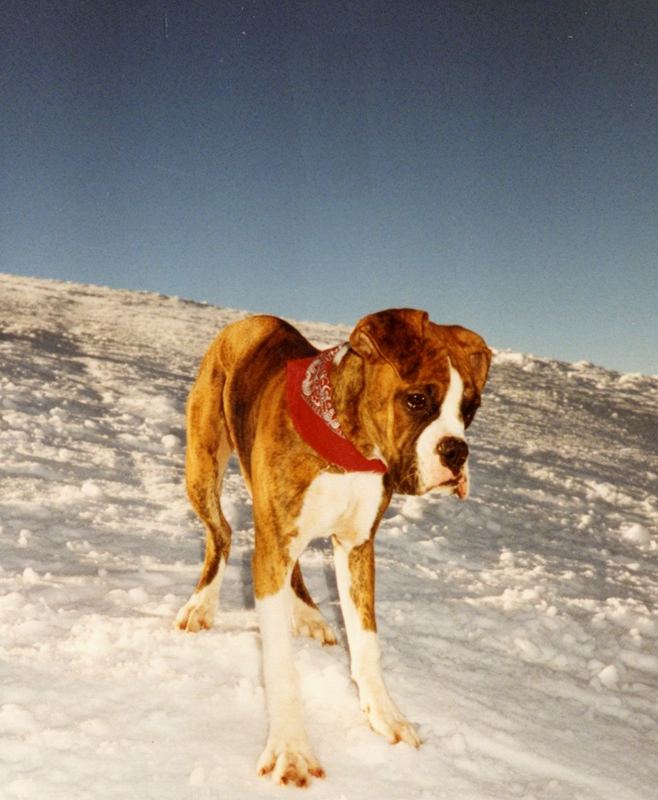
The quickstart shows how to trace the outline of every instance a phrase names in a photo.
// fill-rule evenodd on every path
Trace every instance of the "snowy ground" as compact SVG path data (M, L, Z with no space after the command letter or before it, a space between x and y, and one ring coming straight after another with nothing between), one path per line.
M426 741L420 750L390 745L368 730L351 685L329 549L317 544L303 558L308 584L342 637L340 646L324 649L309 639L295 642L308 731L328 778L314 782L304 797L332 800L462 800L507 799L651 800L658 784L658 380L500 351L472 436L473 499L396 498L378 534L378 610L385 669L393 694ZM258 634L249 577L251 505L234 464L228 475L224 498L236 534L216 629L194 636L173 630L173 618L198 578L203 534L187 505L182 485L184 400L202 352L232 312L166 297L0 276L0 797L5 798L232 800L299 796L300 790L277 788L254 774L266 732ZM318 324L300 326L319 345L343 339L346 331Z

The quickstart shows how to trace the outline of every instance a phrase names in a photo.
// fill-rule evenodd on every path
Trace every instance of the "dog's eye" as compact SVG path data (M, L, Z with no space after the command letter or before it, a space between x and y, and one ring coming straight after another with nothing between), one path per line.
M406 399L407 407L412 411L417 412L426 410L428 406L428 399L425 394L418 392L407 394Z

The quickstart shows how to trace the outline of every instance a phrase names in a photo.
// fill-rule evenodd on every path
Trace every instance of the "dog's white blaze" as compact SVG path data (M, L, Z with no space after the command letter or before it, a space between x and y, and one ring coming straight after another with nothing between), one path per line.
M442 465L437 450L439 442L446 436L464 438L464 425L461 415L461 406L464 388L463 381L458 371L450 364L450 382L442 404L439 417L427 426L418 439L416 447L418 469L422 491L425 491L453 478L452 472Z
M313 538L336 535L357 546L368 538L380 507L382 499L383 482L381 474L371 473L321 473L313 481L306 492L300 513L295 523L298 535L291 544L290 558L295 561Z

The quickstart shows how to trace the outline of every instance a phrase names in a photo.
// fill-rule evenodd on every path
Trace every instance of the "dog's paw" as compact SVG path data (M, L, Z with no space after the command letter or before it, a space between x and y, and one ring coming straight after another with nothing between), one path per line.
M405 742L416 749L423 743L415 728L407 719L400 715L394 718L385 718L379 715L370 713L368 716L370 724L374 731L382 735L392 744L396 744L400 742Z
M338 642L335 634L318 609L313 608L295 597L294 599L292 613L292 628L294 636L306 636L317 640L323 645L334 645Z
M376 702L371 701L364 704L363 709L373 730L384 737L392 744L396 744L400 742L405 742L415 748L420 747L422 741L415 728L399 710L387 695Z
M282 785L292 784L302 788L308 786L312 777L321 778L325 777L324 769L312 754L307 744L292 742L269 742L258 762L257 768L259 776L271 775L273 782Z
M213 626L217 603L216 599L210 598L206 592L203 591L199 592L195 592L183 607L179 611L175 620L175 626L180 629L189 632L198 632L202 630L210 629Z

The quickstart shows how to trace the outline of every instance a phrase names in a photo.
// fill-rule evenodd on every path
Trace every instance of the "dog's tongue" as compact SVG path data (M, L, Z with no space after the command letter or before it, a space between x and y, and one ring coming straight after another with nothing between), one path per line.
M461 478L457 484L455 488L455 493L460 500L465 500L468 496L468 482L466 478Z

